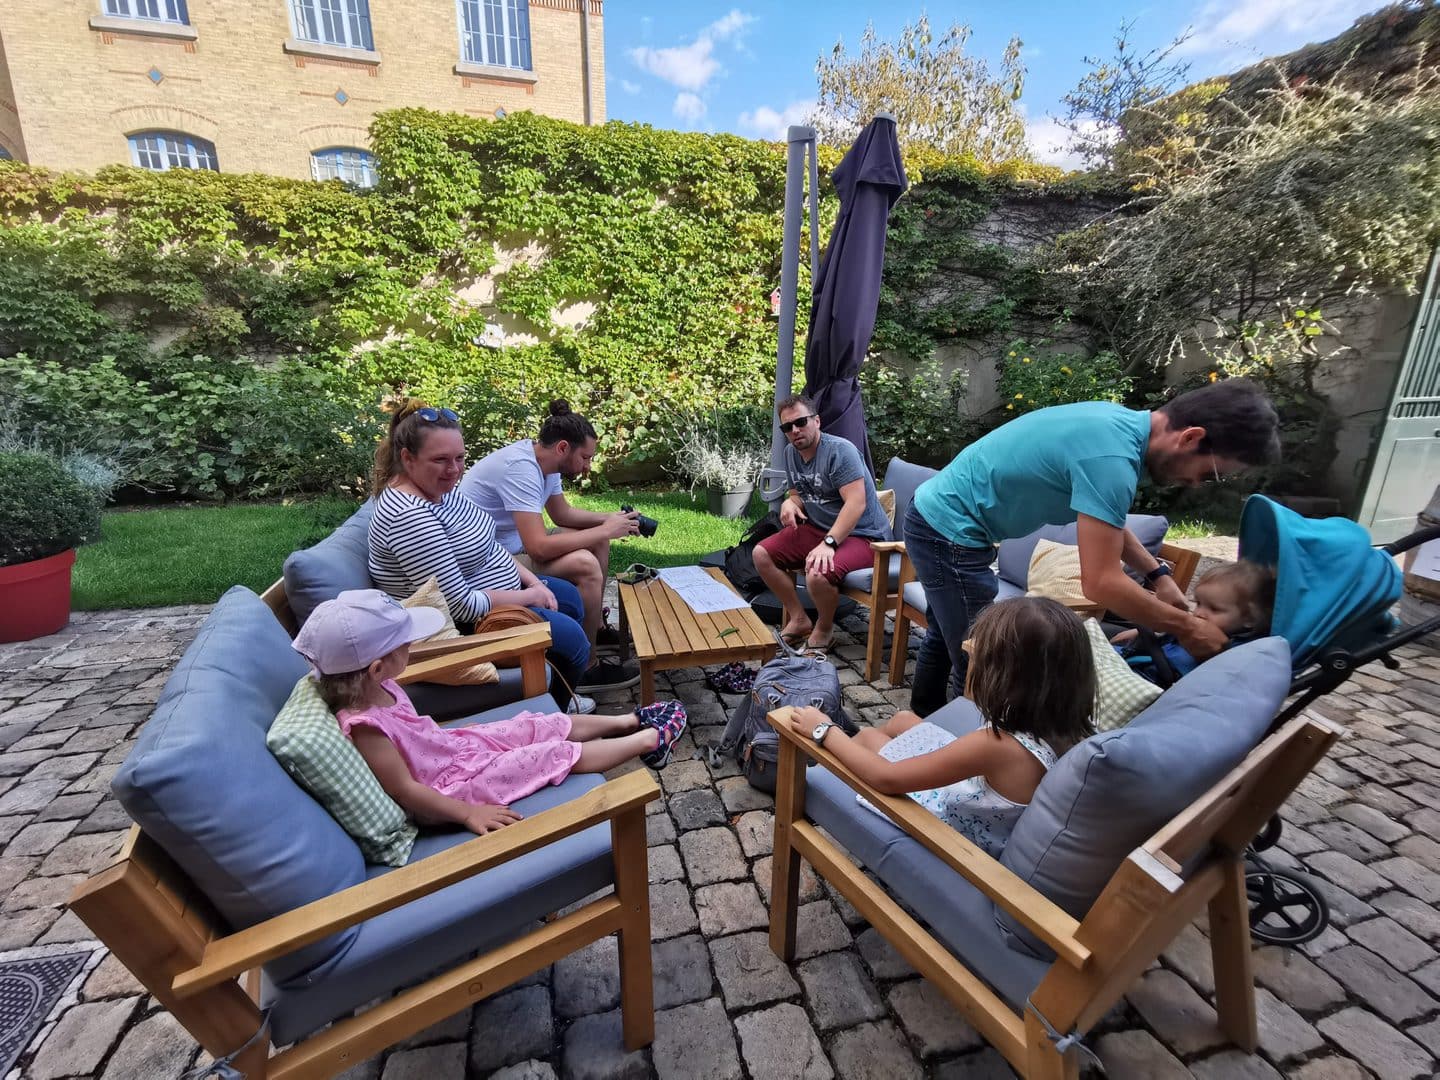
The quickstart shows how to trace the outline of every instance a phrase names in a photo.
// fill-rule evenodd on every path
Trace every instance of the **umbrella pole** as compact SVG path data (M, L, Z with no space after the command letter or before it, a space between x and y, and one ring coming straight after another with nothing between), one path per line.
M787 135L787 156L776 380L772 418L772 446L770 461L772 470L781 470L780 483L784 484L781 456L784 442L778 427L778 405L792 390L795 330L798 302L798 281L804 205L807 152L813 160L816 137L815 129L807 126L790 126ZM765 480L774 479L773 475L762 478L762 497L772 504L784 496L784 486L775 492Z

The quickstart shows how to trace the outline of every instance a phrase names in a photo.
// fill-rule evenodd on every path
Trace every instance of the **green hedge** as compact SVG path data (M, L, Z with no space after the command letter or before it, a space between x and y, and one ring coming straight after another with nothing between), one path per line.
M56 439L124 453L144 488L207 496L348 487L366 468L386 396L410 391L460 410L472 448L483 450L533 430L549 398L564 395L602 431L600 463L642 463L666 456L670 418L685 411L768 403L773 384L776 326L768 297L779 281L784 177L783 146L615 123L590 129L521 112L500 122L401 109L378 117L371 133L382 183L376 191L259 176L109 167L86 177L0 162L0 370L24 425ZM875 343L922 361L947 340L1005 329L1035 285L1006 252L969 234L1002 193L1056 174L1025 165L987 171L960 161L917 162L927 178L896 208ZM927 307L920 299L956 267L987 279L985 294ZM936 444L953 442L897 417L878 417L883 431ZM828 232L837 207L825 178L839 155L822 151L821 229ZM530 343L501 349L481 345L494 322L529 336ZM596 307L581 327L556 327L551 313L584 301ZM474 286L503 256L508 269L495 275L491 296ZM809 295L802 276L799 333L803 342Z

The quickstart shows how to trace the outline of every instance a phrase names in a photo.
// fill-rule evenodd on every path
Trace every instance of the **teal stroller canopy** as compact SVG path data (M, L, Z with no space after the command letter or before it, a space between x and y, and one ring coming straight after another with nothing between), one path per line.
M1308 519L1260 495L1252 495L1245 503L1240 525L1239 554L1245 560L1272 567L1276 574L1276 590L1271 632L1289 641L1295 671L1301 671L1326 645L1354 649L1369 646L1395 629L1389 610L1402 594L1402 573L1389 552L1373 547L1367 530L1347 518Z

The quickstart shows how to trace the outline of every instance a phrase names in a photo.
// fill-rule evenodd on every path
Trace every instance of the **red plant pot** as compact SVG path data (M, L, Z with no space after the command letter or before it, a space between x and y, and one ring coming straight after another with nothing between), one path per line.
M24 641L54 633L64 627L69 619L71 595L71 575L76 553L73 549L41 559L0 568L0 643Z

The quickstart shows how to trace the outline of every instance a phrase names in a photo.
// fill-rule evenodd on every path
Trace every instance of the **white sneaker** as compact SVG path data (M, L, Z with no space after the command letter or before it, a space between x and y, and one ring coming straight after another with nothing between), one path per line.
M593 698L577 694L572 697L567 710L571 715L578 714L582 715L595 713L596 707L596 702Z

